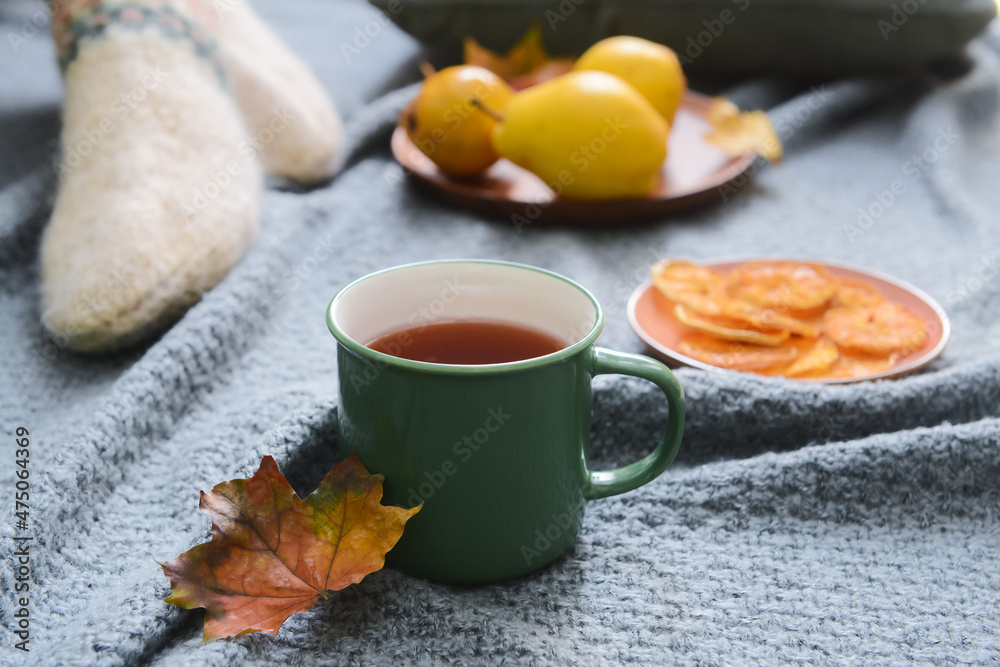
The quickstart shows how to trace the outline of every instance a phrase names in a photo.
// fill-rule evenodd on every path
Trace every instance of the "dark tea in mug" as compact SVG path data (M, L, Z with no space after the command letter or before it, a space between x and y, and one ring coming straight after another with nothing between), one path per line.
M478 365L506 363L544 356L558 351L565 346L549 334L522 325L496 321L469 320L437 323L400 330L380 337L366 345L373 350L404 359L441 364Z

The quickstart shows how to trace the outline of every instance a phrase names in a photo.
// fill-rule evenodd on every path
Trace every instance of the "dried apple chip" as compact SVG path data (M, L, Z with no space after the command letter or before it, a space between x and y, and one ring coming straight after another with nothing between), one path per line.
M733 296L759 306L781 310L808 310L820 307L828 303L837 291L839 282L822 266L777 262L749 262L734 269L729 276L729 290Z
M797 349L791 346L783 347L767 347L722 340L706 334L696 333L686 337L679 342L677 348L678 352L690 358L716 367L733 370L756 372L761 372L780 367L793 361L797 354Z
M819 377L844 379L865 377L890 370L896 365L899 359L899 354L892 354L888 356L876 356L853 353L842 353L837 360L828 371L819 375Z
M797 334L809 338L817 338L820 334L820 328L794 317L779 313L772 309L764 309L742 301L731 299L727 299L719 302L719 309L725 316L745 322L759 329L786 330L793 334Z
M812 374L821 374L829 371L840 356L837 345L831 340L825 337L820 337L811 348L800 354L790 366L783 370L782 375L789 377L799 377Z
M836 293L831 304L832 307L866 307L875 306L885 303L886 299L876 287L862 280L850 279L840 279Z
M824 331L837 345L876 355L884 355L900 351L910 351L920 346L926 339L926 331L922 320L902 305L891 303L884 303L876 306L848 308L844 307L831 309L824 314Z
M722 317L711 317L690 313L682 304L677 304L674 311L677 318L680 322L690 327L724 340L751 343L770 346L779 345L790 338L790 332L786 330L762 330L743 328L745 324L741 321Z
M677 260L663 260L651 268L651 278L658 291L669 299L703 315L720 315L721 311L717 301L722 296L723 278L710 269L687 261Z

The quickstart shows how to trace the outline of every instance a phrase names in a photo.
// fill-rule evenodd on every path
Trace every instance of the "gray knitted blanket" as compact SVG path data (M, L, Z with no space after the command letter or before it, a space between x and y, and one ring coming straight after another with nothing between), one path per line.
M0 663L45 665L582 664L900 663L995 664L1000 653L1000 198L1000 33L996 26L969 48L969 62L886 80L848 80L818 85L759 79L731 86L694 82L711 93L722 89L743 107L768 108L787 148L784 166L763 169L722 203L635 228L595 230L514 226L447 207L413 189L387 151L389 131L415 77L418 47L384 21L369 45L348 59L340 47L375 15L361 2L259 2L262 11L335 93L354 143L344 171L330 186L306 193L273 188L265 195L261 236L247 258L172 329L152 343L114 355L81 357L59 347L39 325L36 254L56 184L50 163L58 142L60 85L53 50L44 29L11 46L42 3L23 0L0 5L0 473L3 557L0 567ZM719 372L678 371L688 396L688 426L678 460L661 478L637 491L589 504L579 540L567 555L537 574L503 584L464 588L432 584L386 569L289 620L277 638L258 634L199 646L201 615L162 603L170 588L157 564L208 538L209 522L197 509L199 489L252 473L263 454L273 455L301 495L310 491L338 457L335 345L324 324L324 307L341 285L372 270L414 260L455 257L505 258L554 269L592 288L608 312L604 346L641 352L624 319L625 300L656 258L673 255L707 258L738 253L845 260L889 272L926 290L947 308L955 333L945 355L922 373L895 381L828 387ZM664 422L664 402L651 385L604 377L594 396L594 452L599 466L627 463L646 451ZM15 529L16 430L30 431L31 509L28 530ZM29 598L30 654L16 649L20 619L21 597ZM29 535L29 575L20 569L16 536ZM903 190L889 206L873 206L898 181Z

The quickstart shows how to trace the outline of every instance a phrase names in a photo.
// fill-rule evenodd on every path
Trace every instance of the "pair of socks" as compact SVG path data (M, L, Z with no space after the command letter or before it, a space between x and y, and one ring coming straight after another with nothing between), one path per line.
M41 249L42 322L58 342L77 351L103 351L127 345L163 329L221 280L242 257L256 234L263 169L306 185L330 179L337 167L343 129L335 109L319 82L255 14L245 0L52 0L52 28L66 82L61 153L55 166L60 176L59 191Z

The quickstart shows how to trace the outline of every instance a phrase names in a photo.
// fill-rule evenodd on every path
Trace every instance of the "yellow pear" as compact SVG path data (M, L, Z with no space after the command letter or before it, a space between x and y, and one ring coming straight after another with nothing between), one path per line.
M679 60L675 52L666 46L641 38L629 36L616 36L599 41L584 53L574 65L574 70L594 70L603 71L616 75L632 85L652 104L668 123L672 123L687 87L687 83Z
M482 172L499 159L491 143L491 134L498 121L474 107L476 101L502 113L514 92L501 78L481 67L461 65L447 68L428 76L416 98L403 110L399 122L415 145L443 171L454 176L471 176Z
M509 101L501 123L494 128L493 141L498 154L544 179L561 197L597 200L647 196L652 191L666 156L668 124L644 97L618 77L600 71L582 71L568 73L515 94Z

